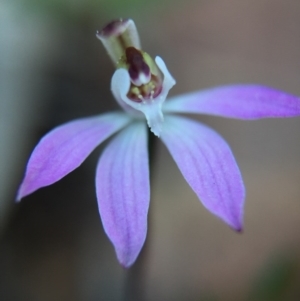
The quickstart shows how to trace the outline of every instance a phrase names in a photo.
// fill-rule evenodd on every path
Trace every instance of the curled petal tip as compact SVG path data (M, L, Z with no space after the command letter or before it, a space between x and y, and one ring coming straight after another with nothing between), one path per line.
M15 199L15 202L18 203L22 200L23 196L19 191Z
M127 265L122 263L123 262L119 262L122 268L127 269L128 269L132 266L131 265Z
M231 229L238 233L241 233L242 235L243 231L244 231L242 222L238 221L240 222L236 222L229 224L229 225Z
M17 195L15 201L17 203L21 202L22 199L27 196L31 194L37 190L34 187L35 183L33 182L31 183L30 179L29 179L25 177L22 182L17 193Z
M242 217L243 213L243 209L241 208L236 208L232 211L230 211L226 210L221 213L217 214L224 222L228 224L230 228L236 232L241 233L243 232L243 219Z
M244 230L243 227L239 227L241 228L233 229L238 233L243 234Z
M162 130L164 119L161 109L161 105L160 104L158 105L152 104L149 106L144 108L146 109L142 110L146 117L148 125L152 133L158 137L160 136Z
M118 258L119 264L123 267L121 268L127 269L131 268L133 264L134 264L136 260L132 261L124 261L119 259L121 258Z
M243 223L243 206L241 207L237 206L239 207L236 208L232 211L226 212L226 214L219 215L219 216L224 222L228 224L231 229L238 233L242 233L243 231L244 226ZM244 199L243 202L244 204Z
M155 136L159 138L161 134L161 130L157 131L155 131L152 129L150 129L150 130Z
M17 195L16 199L15 197L15 202L18 203L21 201L22 197L22 196Z
M17 203L21 202L22 199L27 196L34 192L36 190L35 187L35 181L33 181L29 178L25 176L25 177L19 188L15 201Z

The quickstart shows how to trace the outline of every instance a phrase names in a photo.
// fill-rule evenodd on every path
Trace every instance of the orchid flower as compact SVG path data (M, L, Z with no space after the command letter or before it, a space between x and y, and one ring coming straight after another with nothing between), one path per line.
M29 160L24 179L17 194L17 201L42 187L55 183L79 166L96 147L105 140L118 132L105 149L99 160L96 172L96 192L100 214L104 229L115 248L118 260L125 267L129 267L134 263L144 244L147 230L147 219L150 197L149 170L147 140L148 134L145 119L152 133L159 137L166 146L181 172L183 176L204 206L212 213L227 223L232 228L240 232L243 225L243 212L245 193L242 177L234 157L228 145L219 134L209 127L191 119L178 116L177 113L196 113L248 120L273 117L292 117L300 115L300 99L284 92L258 85L235 85L223 86L173 97L165 103L168 92L175 83L164 62L159 56L154 59L141 49L139 38L134 22L129 19L120 19L109 24L96 35L103 43L116 68L111 81L111 90L116 100L123 109L123 112L114 112L72 121L57 127L43 137L34 150Z

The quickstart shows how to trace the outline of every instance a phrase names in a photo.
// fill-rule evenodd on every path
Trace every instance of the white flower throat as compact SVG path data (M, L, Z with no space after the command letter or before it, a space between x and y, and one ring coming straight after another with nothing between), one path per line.
M175 83L175 81L167 69L165 64L161 58L157 56L154 61L151 56L145 52L141 50L139 38L134 22L127 19L110 22L102 31L97 33L97 37L102 41L117 69L112 77L111 86L112 92L116 99L123 109L133 115L140 117L140 113L143 113L151 130L155 135L159 136L162 130L164 120L162 110L162 105L166 98L169 91Z

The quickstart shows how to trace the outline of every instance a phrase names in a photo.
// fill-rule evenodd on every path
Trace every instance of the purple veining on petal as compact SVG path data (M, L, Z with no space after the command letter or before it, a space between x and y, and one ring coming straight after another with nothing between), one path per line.
M165 119L165 125L161 137L163 141L166 145L184 177L206 208L226 222L233 228L238 231L242 230L243 208L245 194L243 182L240 172L230 148L220 135L208 127L194 121L179 117L167 116Z
M135 261L145 241L147 230L147 217L150 197L148 155L147 146L147 133L145 123L137 121L118 134L106 148L101 156L97 167L96 180L96 188L99 210L105 231L112 242L115 248L119 262L125 267L130 267Z
M193 113L208 114L226 117L242 119L253 119L279 117L292 117L300 115L300 98L284 92L263 86L253 85L234 85L232 86L228 86L218 87L197 92L181 95L173 98L166 102L163 108L164 112Z
M94 149L98 145L107 138L124 126L130 121L129 117L122 113L109 113L103 115L75 120L57 127L43 137L34 150L28 162L25 177L18 191L17 200L18 200L42 187L47 186L59 180L79 166Z

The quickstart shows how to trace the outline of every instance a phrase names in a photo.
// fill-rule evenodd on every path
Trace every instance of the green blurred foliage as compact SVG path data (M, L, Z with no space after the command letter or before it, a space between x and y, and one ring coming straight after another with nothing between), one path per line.
M177 2L181 0L166 0L162 2L158 0L128 0L124 1L120 0L16 0L15 4L28 11L33 12L41 12L54 17L58 20L64 22L76 22L82 19L83 16L88 16L92 19L97 20L100 16L103 17L107 16L112 17L121 16L126 17L134 11L139 11L145 13L153 8L159 6L161 9L171 3Z
M250 295L249 301L281 301L294 300L294 297L290 297L290 292L294 290L294 286L297 284L298 270L297 261L292 257L278 256L271 259L263 268L255 281L252 291Z

